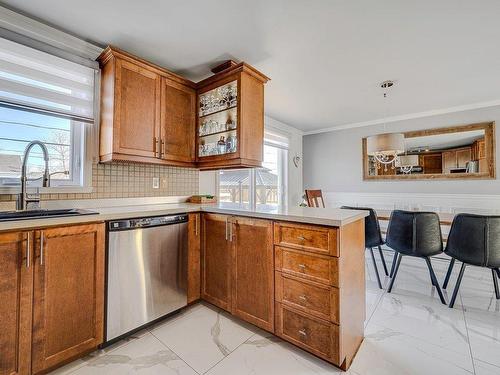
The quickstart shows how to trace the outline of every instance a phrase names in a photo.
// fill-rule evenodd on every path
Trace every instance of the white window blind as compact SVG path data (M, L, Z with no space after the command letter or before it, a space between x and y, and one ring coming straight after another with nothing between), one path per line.
M90 68L8 40L0 38L0 105L6 107L20 109L53 115L81 122L94 123L94 81L95 71Z
M284 149L288 149L290 141L288 136L286 135L273 130L266 129L265 131L264 138L264 144L270 146L279 148Z

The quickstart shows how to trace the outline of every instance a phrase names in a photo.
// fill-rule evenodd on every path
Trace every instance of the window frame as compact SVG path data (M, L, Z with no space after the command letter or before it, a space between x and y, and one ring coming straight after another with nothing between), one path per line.
M273 147L281 151L277 161L279 170L278 177L278 202L279 200L278 209L286 209L288 206L288 154L290 151L289 147L279 146L270 142L264 142L265 146ZM250 181L249 188L249 203L240 203L240 205L249 205L250 208L254 210L257 208L256 189L256 170L259 168L249 168L249 177ZM215 191L220 204L225 202L220 202L220 170L217 170L215 174ZM288 134L279 134L285 137L290 141ZM277 133L274 130L273 128L273 133Z

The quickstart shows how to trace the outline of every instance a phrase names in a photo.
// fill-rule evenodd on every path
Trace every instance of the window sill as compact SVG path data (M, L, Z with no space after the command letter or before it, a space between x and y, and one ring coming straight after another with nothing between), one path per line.
M60 193L64 194L69 193L75 193L79 194L92 193L93 191L93 187L71 186L56 186L52 187L40 187L39 190L41 194L56 194ZM21 190L20 186L16 186L2 187L0 185L0 194L19 194ZM36 188L34 187L27 187L28 192L34 192Z

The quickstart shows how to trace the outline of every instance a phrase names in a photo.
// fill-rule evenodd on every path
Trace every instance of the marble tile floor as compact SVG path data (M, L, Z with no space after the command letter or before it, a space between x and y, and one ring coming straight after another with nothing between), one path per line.
M453 374L500 375L500 301L495 300L490 270L469 267L466 272L454 310L442 305L431 285L429 275L424 260L404 257L392 294L378 289L372 268L371 259L367 258L366 277L367 306L366 337L347 375ZM129 338L67 365L51 373L55 375L147 374L184 375L198 374L219 375L275 375L337 374L343 371L271 335L241 321L207 304L200 303ZM448 263L442 260L432 260L438 279L442 284ZM445 298L450 299L459 268L457 265ZM386 276L383 281L386 289L389 280ZM386 257L389 262L392 254L387 252Z

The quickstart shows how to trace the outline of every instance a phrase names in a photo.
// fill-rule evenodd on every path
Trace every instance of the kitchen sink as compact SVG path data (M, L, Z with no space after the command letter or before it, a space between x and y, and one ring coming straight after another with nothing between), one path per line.
M7 221L20 220L35 219L56 217L79 216L84 215L99 214L96 212L79 209L41 209L39 210L10 211L0 212L0 221Z

